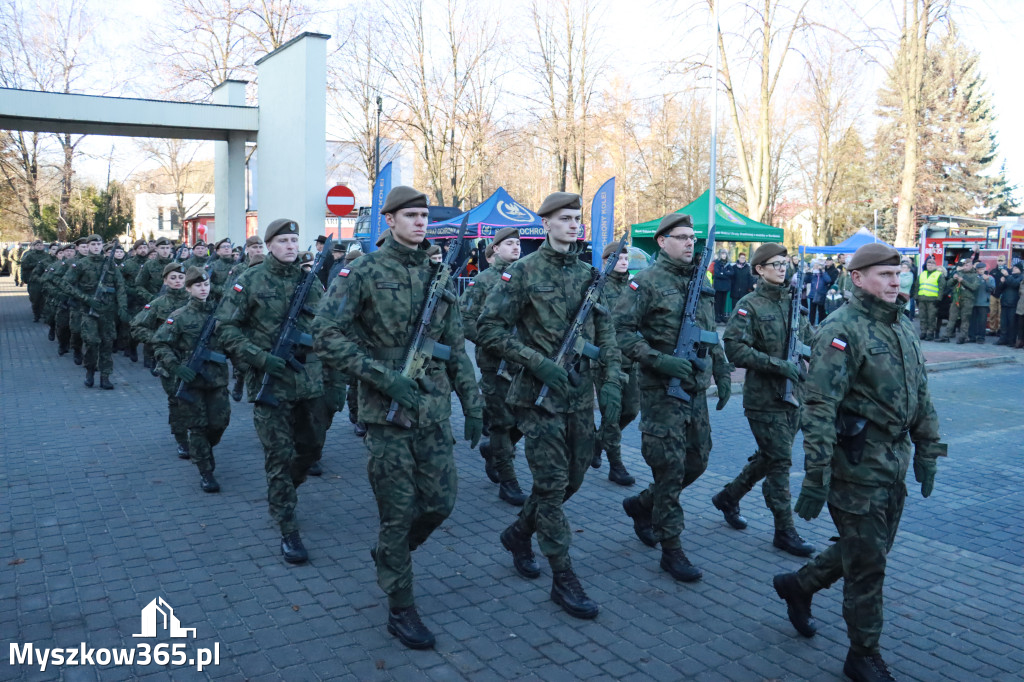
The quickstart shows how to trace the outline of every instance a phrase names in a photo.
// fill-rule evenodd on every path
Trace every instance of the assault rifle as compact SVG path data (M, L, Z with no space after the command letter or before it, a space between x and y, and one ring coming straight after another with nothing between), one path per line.
M296 372L303 371L304 365L296 356L297 347L312 348L313 340L311 335L299 330L297 324L299 315L304 311L313 312L306 305L306 299L314 283L320 284L318 273L325 263L325 255L329 253L333 238L328 237L323 251L317 254L312 267L305 275L293 293L286 316L276 341L270 352L283 360ZM255 398L256 403L275 407L279 404L273 392L273 375L264 373L260 389Z
M508 381L512 381L512 377L508 370L508 361L503 357L496 371L496 375ZM511 336L515 339L518 335L518 331L517 328L513 328Z
M448 285L451 280L455 264L462 247L463 239L468 223L468 214L463 218L457 237L452 243L442 263L438 266L430 285L414 332L407 349L401 373L405 377L417 382L423 374L427 362L432 359L447 360L451 357L451 348L429 337L428 332L437 308L443 299L446 306L456 301L455 295L448 290ZM412 422L404 412L397 400L392 400L386 419L387 422L407 429L412 427ZM324 253L328 250L325 244Z
M104 263L100 273L96 289L93 296L94 299L99 299L104 294L113 293L117 290L113 287L103 285L104 281L112 266L113 266L115 249L121 246L115 243L110 249L108 257L104 259ZM92 304L87 312L90 317L98 318L99 314L95 310Z
M609 275L613 270L624 247L627 238L625 234L619 241L616 249L606 262L603 270L594 277L572 322L553 361L568 372L569 381L574 386L578 386L580 378L577 368L582 356L597 360L601 349L585 341L583 337L584 327L592 311L597 304ZM550 391L549 385L543 384L534 405L542 406Z
M810 347L800 341L799 332L800 328L801 302L801 291L803 284L803 271L802 263L796 275L790 283L790 289L791 297L789 330L787 344L786 360L796 364L799 368L802 359L810 357ZM786 378L783 401L799 408L800 403L794 394L793 380Z
M682 319L675 347L672 353L673 357L687 359L697 370L704 371L708 365L705 346L718 344L719 340L717 332L712 332L702 329L697 322L697 315L707 271L711 263L715 239L715 225L711 223L701 259L690 280ZM691 401L691 396L682 389L680 378L672 377L666 394L687 403Z
M205 373L204 366L207 361L226 365L227 359L224 354L210 350L209 345L210 338L215 330L217 321L212 311L206 320L190 356L185 366L197 374L202 376L209 381L211 378ZM188 386L184 380L179 380L175 396L189 403L193 403L196 398L188 391Z

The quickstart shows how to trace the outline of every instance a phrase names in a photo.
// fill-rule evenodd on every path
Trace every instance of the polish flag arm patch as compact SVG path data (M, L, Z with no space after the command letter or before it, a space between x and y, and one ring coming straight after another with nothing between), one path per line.
M631 289L635 291L639 289L639 284L635 281L631 281L629 285Z
M144 307L144 309L150 309L151 305L150 304L146 304Z
M346 268L343 268L339 271L338 276L342 277L346 277L350 274L350 269Z
M501 279L505 281L510 281L512 277L510 273L506 272L505 272L501 274Z
M833 338L833 339L830 345L834 348L845 352L848 343L838 338Z
M168 318L166 321L166 324L171 325L173 324L173 320L172 318Z
M232 288L237 292L241 292L243 290L243 286L240 284L236 283Z
M748 311L744 309L740 308L737 308L737 313L741 316L745 317L748 315Z
M467 286L473 286L477 283L476 282L472 280L467 283Z

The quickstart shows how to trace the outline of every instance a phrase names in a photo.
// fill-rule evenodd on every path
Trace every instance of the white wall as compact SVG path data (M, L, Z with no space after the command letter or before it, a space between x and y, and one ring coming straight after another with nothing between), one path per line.
M215 211L215 194L184 194L185 216L178 216L178 225L173 229L171 225L171 210L177 211L177 203L175 194L137 193L135 197L135 209L132 230L134 238L148 238L151 232L155 238L165 237L175 240L179 238L179 231L182 220L197 213L211 213ZM163 230L159 229L159 219L160 209L163 209Z

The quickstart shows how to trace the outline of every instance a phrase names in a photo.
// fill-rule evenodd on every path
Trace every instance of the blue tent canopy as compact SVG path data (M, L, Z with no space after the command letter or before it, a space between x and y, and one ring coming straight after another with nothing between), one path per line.
M880 243L888 246L892 246L876 238L867 228L861 228L854 234L839 244L832 246L799 246L800 254L808 253L821 254L851 254L864 245L870 243ZM897 249L900 253L907 254L919 253L917 247L902 247Z
M541 239L545 237L540 216L518 203L503 187L499 187L489 198L479 205L467 212L443 221L432 223L427 226L427 238L455 238L464 217L468 215L467 238L491 238L499 230L505 227L514 227L519 230L521 238L536 238Z

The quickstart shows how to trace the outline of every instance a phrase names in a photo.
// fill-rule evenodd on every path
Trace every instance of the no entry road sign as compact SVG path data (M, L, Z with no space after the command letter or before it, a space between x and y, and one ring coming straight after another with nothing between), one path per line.
M331 213L337 216L342 217L350 213L354 208L355 200L353 191L344 185L336 185L327 192L326 200L327 210Z

